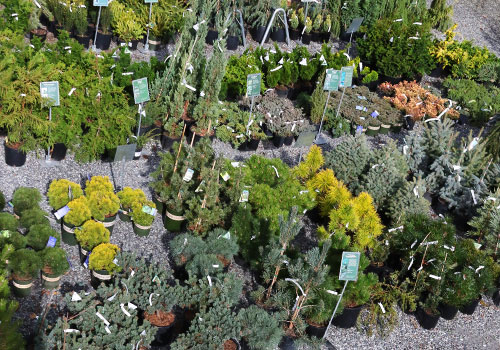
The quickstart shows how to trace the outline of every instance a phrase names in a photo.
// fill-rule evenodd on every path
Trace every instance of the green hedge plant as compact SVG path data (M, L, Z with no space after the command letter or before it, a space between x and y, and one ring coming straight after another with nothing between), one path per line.
M83 196L69 202L68 206L70 210L64 217L64 222L77 227L81 225L88 220L90 220L92 215L87 198Z
M36 251L40 251L44 249L47 245L48 241L51 236L57 239L56 246L60 245L59 239L59 234L49 226L45 224L36 224L31 226L27 235L26 234L27 241L27 245L34 249Z
M48 217L48 213L37 207L33 208L24 210L21 214L20 221L21 226L29 230L32 226L37 224L50 225Z
M14 206L14 212L19 215L25 210L33 208L38 207L42 197L38 189L30 187L18 187L14 192L12 199L12 203Z

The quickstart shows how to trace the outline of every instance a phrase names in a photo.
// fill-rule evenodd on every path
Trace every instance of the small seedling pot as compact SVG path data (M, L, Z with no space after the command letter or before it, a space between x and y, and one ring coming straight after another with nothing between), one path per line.
M26 153L18 149L13 148L9 147L6 143L4 143L5 153L5 158L6 164L10 166L19 167L24 165L26 161Z

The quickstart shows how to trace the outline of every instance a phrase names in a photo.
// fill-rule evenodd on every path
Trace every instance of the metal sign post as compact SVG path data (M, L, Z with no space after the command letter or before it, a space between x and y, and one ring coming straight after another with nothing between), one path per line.
M96 25L96 29L93 44L93 50L96 50L96 43L98 31L99 24L100 20L101 10L102 6L107 7L109 3L109 0L93 0L93 6L98 6L99 8L97 20Z
M49 105L49 122L53 121L52 120L52 106L60 106L59 81L51 81L47 82L40 82L40 94L42 99L48 101L45 105ZM57 163L51 161L50 150L50 144L47 149L47 154L45 160L46 165L56 165ZM44 101L42 101L42 106L44 106ZM49 136L50 134L50 126L49 128Z
M327 99L325 105L319 129L315 139L314 143L318 145L325 144L326 140L321 136L322 127L324 120L330 97L331 91L337 91L340 83L341 75L341 71L332 69L327 69L324 83L324 87L323 89L328 91Z
M253 121L252 119L252 115L254 103L254 99L256 96L260 96L261 84L261 73L256 73L252 74L247 75L247 91L246 93L247 97L251 97L250 113L249 120L249 121L246 127L246 131L247 135L249 133L249 129Z
M132 81L133 92L135 104L139 104L138 112L139 114L139 122L137 132L137 140L140 135L140 131L142 116L146 117L146 112L144 108L144 103L150 100L148 85L148 82L146 77L138 79Z
M243 18L241 10L237 9L234 11L237 12L239 15L239 19L237 19L237 20L240 25L242 36L242 42L244 49L246 46L246 37L245 33L244 24Z
M144 50L149 50L149 36L151 25L152 7L153 3L157 3L159 1L157 0L143 0L146 2L144 3L149 3L150 7L149 8L149 18L148 22L147 31L146 41L144 46Z
M336 118L339 118L338 117L343 99L345 92L345 88L347 87L351 87L352 85L352 80L353 76L354 68L353 66L348 66L346 67L342 67L341 69L341 73L342 73L340 82L339 87L343 87L343 90L336 113Z
M360 17L358 18L354 18L350 25L346 31L347 34L350 34L349 45L347 50L347 54L349 55L350 43L351 45L353 33L357 32L359 29L364 19L364 17Z
M274 22L275 18L278 13L282 12L283 16L283 18L280 17L280 18L284 24L285 28L286 38L287 45L290 46L290 40L288 26L286 14L285 10L283 8L279 8L274 11L268 24L264 35L261 42L260 46L263 46Z
M325 339L334 317L342 298L347 285L348 281L357 281L359 264L360 260L360 252L343 252L342 254L341 265L339 275L339 280L344 280L345 282L344 286L338 300L335 308L330 319L326 330L324 334L323 339Z

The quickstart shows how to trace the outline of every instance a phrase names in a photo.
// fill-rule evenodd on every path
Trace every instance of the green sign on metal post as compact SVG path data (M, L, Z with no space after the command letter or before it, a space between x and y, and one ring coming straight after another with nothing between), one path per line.
M261 85L261 73L255 73L253 74L249 74L247 77L247 97L253 97L258 96L260 95Z
M342 252L341 268L340 266L339 280L350 281L357 281L359 264L360 258L360 252Z
M139 104L150 100L148 85L148 82L146 77L138 79L132 81L135 104Z
M40 93L42 98L45 99L49 100L48 103L51 107L54 106L59 106L60 104L59 86L59 82L57 81L51 81L49 82L41 82L40 85Z
M93 6L97 6L101 7L102 6L107 7L109 3L109 0L93 0Z
M145 0L145 3L158 3L158 0Z
M324 90L331 91L337 91L338 89L341 77L341 71L332 69L327 69L326 72L325 80L324 85Z
M352 82L354 67L351 66L341 67L342 77L341 75L340 87L350 87L352 86Z

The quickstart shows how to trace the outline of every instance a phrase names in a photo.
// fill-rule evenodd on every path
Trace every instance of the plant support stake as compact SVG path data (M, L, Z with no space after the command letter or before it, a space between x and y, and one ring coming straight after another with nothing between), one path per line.
M149 8L149 16L147 28L147 34L145 43L144 48L145 52L149 50L149 35L151 26L152 8L153 3L158 2L158 0L145 0L145 3L149 3L150 7Z
M335 308L329 321L328 325L324 334L322 338L323 340L327 336L329 329L331 326L332 321L335 315L339 305L342 299L344 292L349 281L347 280L346 280L343 288L338 300Z

